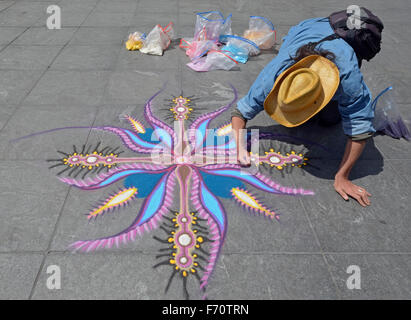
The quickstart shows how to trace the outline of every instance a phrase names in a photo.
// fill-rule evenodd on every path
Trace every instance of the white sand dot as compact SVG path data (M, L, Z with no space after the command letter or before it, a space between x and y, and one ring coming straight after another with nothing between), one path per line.
M269 160L270 162L275 164L280 162L281 161L278 157L274 156L270 157Z
M191 238L188 234L184 233L180 235L178 239L179 244L183 246L187 246L191 243L192 239Z
M97 157L93 156L91 156L86 159L87 163L95 163L97 161Z

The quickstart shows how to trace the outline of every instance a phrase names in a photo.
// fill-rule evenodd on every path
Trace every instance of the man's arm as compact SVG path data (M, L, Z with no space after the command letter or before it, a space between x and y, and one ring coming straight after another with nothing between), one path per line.
M334 187L337 192L346 200L348 200L349 196L353 198L359 202L363 207L367 206L371 204L369 198L372 195L364 189L352 183L349 179L349 175L354 165L362 153L366 143L366 140L354 141L350 138L348 138L344 154L338 171L335 176Z

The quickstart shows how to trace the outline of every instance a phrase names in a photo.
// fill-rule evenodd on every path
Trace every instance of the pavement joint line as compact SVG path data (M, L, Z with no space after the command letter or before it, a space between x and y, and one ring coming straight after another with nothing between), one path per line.
M43 254L43 258L35 279L29 295L28 300L32 299L34 293L46 260L53 240L57 231L58 226L62 216L66 202L70 193L71 185L66 192L66 196L61 207L52 233L47 247ZM48 68L42 74L39 79L41 79L47 71L51 65L53 63L68 44L72 38L73 38L77 31L76 31L60 50L54 58L49 64ZM102 0L98 0L95 4L93 8L86 17L83 22L87 19L101 1ZM95 116L93 124L97 115L96 108L95 109ZM30 91L31 92L33 90L34 86ZM90 135L91 130L90 128L89 133ZM82 26L80 25L77 30ZM38 80L35 85L37 86ZM22 101L28 96L26 96ZM11 119L9 118L7 122ZM16 108L17 109L20 107Z
M12 4L7 7L2 9L1 11L0 9L0 13L8 9L17 3L15 0Z
M405 184L409 184L407 180L397 169L390 161L391 160L399 160L404 161L404 159L387 159L387 157L383 150L379 148L380 147L376 144L374 144L376 148L381 154L383 158L383 161L388 161L388 164L397 176L399 176L400 180L404 182ZM406 161L409 160L411 160L411 159L406 159Z
M56 223L49 241L47 248L43 253L43 258L38 271L30 292L28 299L29 300L31 300L33 296L35 289L40 278L41 271L43 270L47 256L48 256L51 245L52 242L56 233L58 224L61 218L63 210L64 210L65 204L69 195L71 189L71 185L66 193L66 196L60 209L59 212Z
M7 48L12 45L12 43L16 40L29 29L31 28L29 27L27 27L13 39L3 47L0 49L0 53L4 51Z
M388 164L390 167L394 172L397 176L398 177L399 177L402 182L404 182L407 186L408 182L404 175L400 173L394 164L390 161L388 161ZM402 161L404 161L403 159ZM409 159L408 161L410 161Z

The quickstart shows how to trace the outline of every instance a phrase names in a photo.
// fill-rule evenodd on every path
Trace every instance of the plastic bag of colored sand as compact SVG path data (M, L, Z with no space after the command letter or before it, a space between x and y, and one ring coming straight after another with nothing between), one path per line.
M142 48L144 44L145 34L143 34L139 32L135 32L131 34L130 34L126 43L125 44L127 50L132 51L138 50Z
M403 138L409 141L411 140L411 135L410 130L402 118L400 113L399 108L391 94L392 88L393 87L389 87L384 90L374 99L373 103L373 107L375 111L374 119L373 124L376 131L383 133L397 139Z
M239 64L238 62L231 57L226 52L217 50L210 50L206 57L199 58L194 62L188 63L187 66L194 70L199 72L203 72L215 70L230 70Z
M243 36L257 44L260 49L270 49L274 46L276 39L276 32L274 26L271 21L264 17L258 16L251 16L249 22L249 29L245 30Z
M168 48L174 35L173 24L171 21L167 26L163 28L159 24L154 27L147 36L144 42L143 46L139 51L146 54L159 55L163 55L163 51Z

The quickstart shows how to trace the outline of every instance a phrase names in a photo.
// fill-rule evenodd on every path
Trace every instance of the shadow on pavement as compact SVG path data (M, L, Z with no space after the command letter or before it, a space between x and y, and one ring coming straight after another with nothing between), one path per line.
M247 130L253 130L258 129L260 133L265 133L269 135L268 139L265 138L261 141L270 140L282 144L296 146L301 146L294 149L300 150L302 146L306 156L309 160L309 165L304 167L304 171L314 176L322 179L333 180L334 176L337 171L341 160L344 153L347 137L343 132L340 124L329 127L323 127L318 125L317 121L310 121L300 126L293 128L289 128L279 125L265 126L250 126ZM376 147L372 138L368 140L360 160L369 160L371 164L361 167L361 170L353 170L350 177L352 179L356 179L371 175L376 175L383 171L384 161L381 153Z

